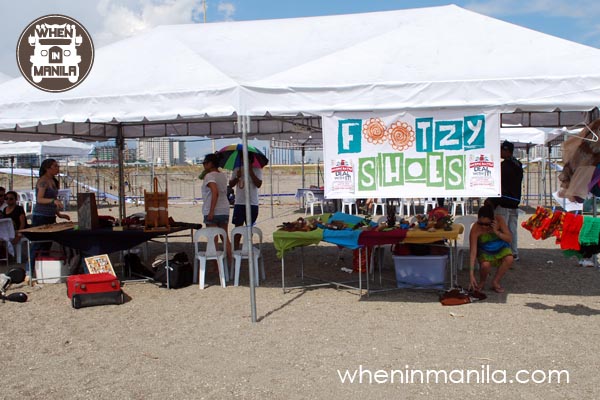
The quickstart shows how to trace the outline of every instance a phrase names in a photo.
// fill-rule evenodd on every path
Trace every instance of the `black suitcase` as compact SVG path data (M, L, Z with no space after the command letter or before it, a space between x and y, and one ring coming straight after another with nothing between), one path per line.
M192 284L193 276L193 271L192 266L188 259L186 253L180 252L181 253L169 254L169 288L174 289L186 287ZM161 253L156 259L152 265L155 269L154 280L163 284L165 288L167 285L167 281L165 255Z

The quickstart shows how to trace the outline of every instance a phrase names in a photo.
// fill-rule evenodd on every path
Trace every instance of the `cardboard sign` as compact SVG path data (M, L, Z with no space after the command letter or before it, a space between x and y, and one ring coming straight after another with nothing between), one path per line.
M108 254L102 254L104 255L99 255L85 258L86 266L90 274L109 273L116 276Z

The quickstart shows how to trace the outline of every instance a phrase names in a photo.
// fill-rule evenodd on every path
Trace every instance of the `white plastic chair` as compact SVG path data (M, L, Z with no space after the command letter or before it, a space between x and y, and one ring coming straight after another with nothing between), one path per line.
M231 234L233 244L237 235L241 236L242 249L233 250L234 266L233 265L230 274L234 276L234 286L239 286L239 278L242 259L249 260L249 249L250 241L247 237L247 227L245 226L234 227ZM258 237L258 247L253 244L254 274L255 272L255 285L259 287L259 281L258 266L260 261L261 277L264 281L266 277L264 266L264 260L262 256L262 241L263 235L261 230L257 226L252 226L252 235ZM236 269L233 271L233 267Z
M208 227L197 230L194 236L194 241L195 251L193 271L193 281L197 282L199 273L200 274L199 285L200 290L204 288L206 264L207 260L216 260L218 265L219 275L221 286L225 289L228 278L226 251L227 232L223 229L218 227ZM217 250L214 239L221 238L223 245L223 250ZM199 243L202 238L206 238L206 250L202 252L199 248Z
M370 256L369 254L370 262L370 266L369 273L374 274L375 261L375 257L377 257L377 264L379 271L380 277L385 253L385 245L375 245L372 249ZM382 223L387 222L387 216L382 216L378 218L377 223L379 225ZM396 215L395 219L397 225L403 218L399 215ZM390 244L390 249L392 246Z
M5 257L1 258L0 257L0 261L6 261L7 269L9 266L9 254L14 254L14 249L11 240L14 239L15 235L12 219L8 218L0 218L0 242L4 242L4 246L6 250Z
M31 200L30 201L29 196L27 193L23 192L19 192L17 193L18 197L18 203L23 207L25 212L28 213L32 212L33 204Z
M465 207L466 201L462 198L455 198L457 199L452 202L452 215L455 216L456 216L457 212L457 207L460 206L461 208L461 212L463 216L466 215L466 211Z
M416 215L416 209L414 200L411 198L400 198L399 200L399 204L397 208L397 214L407 216L412 216ZM411 207L412 207L413 212L410 211Z
M381 215L384 216L386 215L386 203L385 199L374 199L373 204L373 213L374 215L378 215L377 212L379 206L381 209Z
M321 215L323 212L323 205L321 201L317 200L315 194L311 191L305 191L304 193L305 209L305 215L307 214L309 206L311 211L311 216L314 215L314 206L316 205L320 207L321 209Z
M477 216L471 215L466 215L462 216L458 216L454 219L454 223L458 223L463 225L464 229L462 235L462 241L458 239L457 253L457 257L459 270L462 270L464 265L464 256L465 254L469 255L470 249L469 237L472 226L477 220Z
M424 213L427 213L429 208L430 206L432 210L437 207L437 200L432 198L426 198L424 201Z
M19 264L23 263L22 262L22 254L23 244L26 244L25 249L29 248L29 243L28 245L29 240L26 237L22 236L20 241L14 246L15 250L16 258L16 262Z
M356 203L354 199L342 199L342 211L343 213L352 214L357 214L357 208ZM346 209L348 209L347 213Z

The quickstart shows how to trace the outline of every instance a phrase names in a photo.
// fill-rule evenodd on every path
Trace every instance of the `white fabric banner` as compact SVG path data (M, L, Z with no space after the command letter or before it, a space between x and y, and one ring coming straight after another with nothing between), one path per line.
M499 113L464 110L427 111L360 113L336 113L323 117L324 170L325 198L410 198L433 197L500 197L500 162Z

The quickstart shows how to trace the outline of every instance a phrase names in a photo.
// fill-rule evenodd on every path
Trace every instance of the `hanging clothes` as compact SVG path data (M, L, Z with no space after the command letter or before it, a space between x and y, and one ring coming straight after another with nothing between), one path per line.
M563 221L563 229L561 238L560 243L560 248L564 250L580 250L579 238L579 234L581 230L583 223L583 215L567 213L566 214Z
M592 216L585 216L583 222L580 232L579 237L579 242L581 246L588 246L597 245L599 240L600 232L600 218L596 218Z

